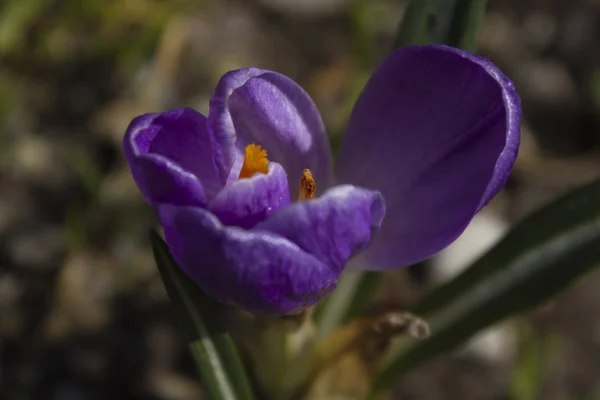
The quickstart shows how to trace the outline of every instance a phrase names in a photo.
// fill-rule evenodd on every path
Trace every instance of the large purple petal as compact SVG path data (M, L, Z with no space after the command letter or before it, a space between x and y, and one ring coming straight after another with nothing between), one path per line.
M256 173L251 178L241 179L231 183L218 193L216 197L208 204L207 209L217 216L224 225L233 225L249 229L269 216L282 207L290 204L290 194L286 174L281 165L270 161L268 174Z
M396 51L388 57L369 80L354 108L335 174L341 181L381 191L387 203L387 217L376 240L365 254L371 268L380 269L397 267L414 263L430 256L454 241L464 230L474 215L496 194L506 181L516 156L520 138L520 101L511 81L487 60L454 48L442 46L409 46Z
M281 164L287 172L292 181L298 181L302 175L302 169L310 169L317 182L317 187L324 187L328 185L331 172L331 154L323 123L315 105L306 92L292 80L278 73L255 69L232 71L223 77L213 99L209 121L211 129L228 131L230 135L236 134L236 145L239 154L243 152L244 147L251 143L259 144L267 150L270 159ZM225 106L223 93L227 94ZM292 186L293 194L298 190Z
M325 194L317 199L295 203L278 211L266 220L256 226L255 230L264 230L276 233L288 239L296 244L303 250L313 255L322 262L328 265L337 273L341 273L349 258L367 247L383 220L385 213L385 204L380 193L348 185L341 185L328 190Z
M152 123L161 114L146 114L134 119L129 126L125 135L123 143L124 152L132 173L134 180L148 203L152 205L163 203L179 205L204 206L206 202L204 189L197 176L190 172L182 169L180 165L161 155L148 152L149 140L145 142L141 140L148 137L147 133L154 130Z
M232 304L251 312L278 315L292 313L315 303L336 287L338 276L328 266L302 250L296 245L278 235L268 232L246 231L236 227L224 227L213 214L203 208L163 206L158 209L166 240L172 254L185 272L207 293L221 302Z
M215 155L220 153L224 144L209 131L206 119L203 115L190 108L181 108L162 113L152 114L151 118L143 119L145 126L135 125L130 126L131 134L126 137L128 145L132 147L134 153L159 155L177 165L182 169L196 176L201 182L209 199L220 190L224 183L221 177L227 175L229 171L222 170L223 166L219 166L215 161Z

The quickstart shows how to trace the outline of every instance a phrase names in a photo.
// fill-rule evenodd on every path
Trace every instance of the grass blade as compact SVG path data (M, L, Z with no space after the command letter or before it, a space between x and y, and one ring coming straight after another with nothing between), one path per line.
M204 294L196 284L186 276L173 259L164 240L152 229L150 236L155 260L165 287L181 322L190 345L190 349L201 376L203 384L214 400L252 400L253 396L249 381L232 339L225 329L219 317L223 311L224 307Z
M411 44L427 44L431 42L432 17L434 16L435 8L437 4L437 0L411 0L406 9L401 22L400 22L393 46L394 49Z

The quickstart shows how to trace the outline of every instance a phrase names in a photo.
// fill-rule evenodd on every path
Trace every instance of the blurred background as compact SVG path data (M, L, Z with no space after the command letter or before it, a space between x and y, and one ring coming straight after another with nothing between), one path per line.
M252 65L282 72L299 82L315 99L335 144L343 132L351 106L371 70L389 51L395 30L407 4L399 0L4 0L0 1L0 398L9 400L166 399L197 399L205 397L185 345L179 334L149 250L147 232L155 220L134 185L121 152L121 138L130 120L138 114L186 105L206 113L213 88L224 71ZM574 187L600 176L600 0L491 0L479 40L479 52L495 61L514 81L524 103L523 143L514 173L505 191L481 214L457 243L424 266L394 272L378 293L374 306L406 308L428 288L452 276L520 219ZM600 272L586 277L547 305L506 322L479 335L458 351L435 360L398 381L394 394L398 399L567 399L600 399Z

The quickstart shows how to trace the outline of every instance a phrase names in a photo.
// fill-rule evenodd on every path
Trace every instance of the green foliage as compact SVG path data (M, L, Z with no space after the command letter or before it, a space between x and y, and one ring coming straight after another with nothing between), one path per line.
M314 315L314 319L316 323L318 335L322 338L333 331L337 327L361 315L368 305L383 276L382 273L374 271L368 271L366 272L351 272L343 275L333 295L317 309Z
M475 51L477 47L476 44L477 35L482 24L487 0L442 0L439 5L435 30L433 34L434 42L441 43L471 51Z
M418 315L425 317L430 323L433 336L422 342L403 342L394 347L374 385L375 390L383 389L399 376L439 354L455 347L480 330L509 316L525 311L546 301L574 281L600 264L600 181L596 181L567 195L535 213L520 223L496 246L456 278L427 295L412 311Z
M170 254L165 242L154 230L150 235L155 260L168 295L172 302L190 344L190 348L205 387L214 400L251 400L253 396L250 385L237 351L222 321L223 311L223 306L206 296L196 284L183 273Z
M397 32L393 46L394 49L404 46L414 44L427 44L432 43L432 33L433 23L438 4L438 0L411 0L408 5Z
M511 388L512 399L517 400L534 400L540 397L539 389L548 374L549 370L553 363L560 345L560 337L558 334L538 332L534 326L526 321L520 321L519 328L519 347L517 357L517 361L512 371Z

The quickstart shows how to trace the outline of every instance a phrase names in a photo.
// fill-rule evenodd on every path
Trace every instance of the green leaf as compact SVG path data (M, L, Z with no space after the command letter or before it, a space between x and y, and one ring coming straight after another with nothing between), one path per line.
M382 273L373 271L368 271L364 272L350 272L343 274L336 289L330 297L317 308L313 317L316 325L317 335L321 338L325 337L339 326L362 314L370 302L373 295L382 279Z
M477 35L483 21L487 0L411 0L407 7L394 41L394 48L398 48L406 45L436 43L444 44L470 51L475 51Z
M540 397L540 390L543 384L547 379L552 368L556 363L561 345L561 336L557 333L539 329L526 320L522 320L519 324L518 354L516 356L516 361L511 372L510 393L510 398L514 400L533 400Z
M220 317L223 313L224 307L204 294L196 284L183 273L172 257L165 242L153 229L150 236L155 260L168 295L174 305L175 311L181 322L190 345L190 349L202 379L205 388L210 394L214 400L248 400L253 399L252 391L244 369L232 340L225 329Z
M394 49L411 44L427 44L431 42L431 32L432 18L434 15L438 0L411 0L406 9L395 38L393 46Z
M438 25L436 30L435 41L470 51L475 51L477 35L483 21L487 0L441 0L438 10Z
M412 311L429 320L433 336L422 342L402 341L393 347L373 385L375 391L382 390L401 375L427 360L453 348L466 340L478 331L513 314L527 310L546 301L574 281L600 264L600 180L574 191L528 217L514 228L502 241L459 276L426 296Z

